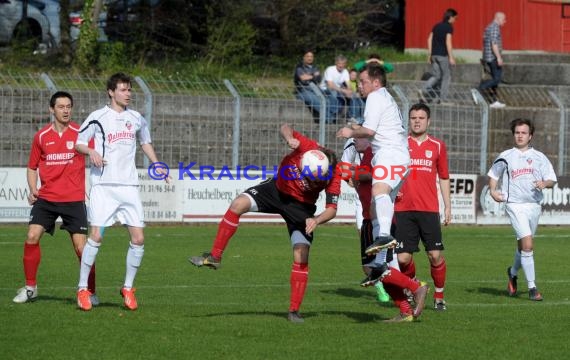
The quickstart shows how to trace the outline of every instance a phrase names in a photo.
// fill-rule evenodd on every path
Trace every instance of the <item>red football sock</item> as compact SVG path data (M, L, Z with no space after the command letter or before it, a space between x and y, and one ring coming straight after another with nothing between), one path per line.
M305 291L307 285L308 279L308 270L309 272L308 264L305 264L294 262L292 266L290 281L291 292L290 297L290 306L289 311L298 311L303 300Z
M41 252L39 244L31 244L25 243L24 246L23 264L26 281L26 286L37 286L37 281L36 277L41 258Z
M444 298L443 289L445 285L446 273L446 263L444 258L442 261L439 265L435 266L431 266L431 276L434 282L434 286L437 290L433 293L435 298Z
M228 209L218 227L218 230L211 252L212 255L217 258L221 258L224 251L230 239L235 233L239 224L240 215L237 214Z
M402 289L406 288L414 292L416 291L419 286L419 284L400 272L400 271L390 266L390 275L386 276L381 280L383 284L391 284L396 286Z
M393 300L395 305L399 308L401 313L408 314L412 314L412 309L408 301L406 296L402 290L402 289L392 284L383 284L386 291L390 296Z
M412 257L411 260L407 265L398 264L400 265L400 271L404 274L412 279L414 279L416 275L416 271L414 259Z

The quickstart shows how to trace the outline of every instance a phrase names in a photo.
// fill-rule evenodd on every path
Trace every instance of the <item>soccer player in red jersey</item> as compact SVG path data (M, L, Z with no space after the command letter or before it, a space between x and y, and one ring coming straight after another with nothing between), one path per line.
M85 205L85 158L74 149L78 135L79 125L71 121L73 102L72 96L68 93L59 91L53 94L50 100L49 109L54 121L45 126L35 134L32 144L27 171L27 180L29 188L28 202L32 206L27 237L24 245L23 264L26 281L24 287L19 290L13 301L18 304L36 300L38 295L37 284L37 273L41 258L41 254L39 242L45 232L53 235L57 218L61 217L63 223L61 228L69 232L77 256L80 260L82 252L87 239L87 217ZM92 269L89 275L89 288L92 293L92 302L98 304L98 300L95 294L95 268ZM38 172L41 185L38 189Z
M192 264L199 267L204 266L216 269L220 267L223 253L231 238L237 230L240 216L248 212L259 212L280 214L286 222L293 249L293 261L290 279L290 304L288 318L291 322L300 323L305 321L298 312L303 299L308 280L309 266L309 252L313 239L313 233L317 226L333 219L336 215L341 186L341 178L336 173L336 158L334 152L321 146L315 141L306 137L287 124L283 124L280 129L281 135L292 151L283 158L280 165L278 175L246 190L234 199L219 225L217 234L210 252L188 259ZM316 149L322 151L328 156L330 165L327 173L317 177L305 176L301 165L301 158L305 152ZM326 196L326 206L322 212L315 215L317 198L324 189Z
M362 154L362 158L353 173L353 182L362 205L362 215L364 219L361 229L361 253L364 266L368 268L367 277L360 284L364 287L381 284L399 309L399 314L385 322L409 322L420 316L424 306L427 293L427 286L415 281L401 273L393 249L384 249L380 252L386 252L385 256L379 253L374 256L367 254L366 250L372 242L374 235L379 233L379 225L373 213L375 209L372 205L372 167L371 163L373 156L369 140L365 138L354 138L354 144L356 151ZM413 309L403 289L408 289L412 294L416 305Z
M443 254L444 247L442 237L437 185L438 178L444 205L444 214L443 225L449 225L451 217L450 185L446 145L443 141L428 134L428 130L430 123L430 109L427 105L419 103L412 106L409 111L409 134L408 139L411 161L411 173L403 185L396 199L395 206L396 229L395 236L398 242L396 249L400 266L402 272L410 277L415 277L415 266L412 253L419 252L419 241L423 242L430 263L431 275L435 285L434 300L434 308L439 311L447 310L444 298L444 288L446 276L446 263Z

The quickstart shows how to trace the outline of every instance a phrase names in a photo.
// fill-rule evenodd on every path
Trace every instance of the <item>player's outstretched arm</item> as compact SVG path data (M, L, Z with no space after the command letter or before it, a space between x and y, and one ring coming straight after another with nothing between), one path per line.
M281 125L280 129L280 133L282 137L290 148L294 150L299 147L300 143L298 139L295 138L293 134L294 132L293 128L288 124L287 125L286 123Z

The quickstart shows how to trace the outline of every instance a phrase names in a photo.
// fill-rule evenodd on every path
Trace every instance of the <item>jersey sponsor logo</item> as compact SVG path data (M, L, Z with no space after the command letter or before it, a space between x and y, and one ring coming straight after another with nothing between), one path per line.
M119 131L117 132L108 134L107 136L107 140L109 144L110 144L123 140L134 140L135 138L135 134L134 132L126 131Z
M72 150L74 147L74 142L72 141L67 141L66 144L66 146L68 150Z
M429 159L430 158L431 158L433 154L431 150L426 150L425 153L425 157Z
M511 171L511 178L514 179L520 176L528 174L532 174L533 170L532 168L523 168L519 169L515 169Z
M68 160L73 158L75 154L72 152L70 153L59 153L47 154L46 157L46 161L55 161Z

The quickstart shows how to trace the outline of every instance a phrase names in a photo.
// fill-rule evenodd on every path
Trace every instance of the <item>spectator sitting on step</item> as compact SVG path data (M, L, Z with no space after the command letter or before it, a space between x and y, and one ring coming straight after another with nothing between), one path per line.
M319 116L321 109L321 99L320 94L317 94L309 84L314 83L317 87L321 81L321 75L319 69L314 63L314 53L311 49L304 53L302 61L297 64L294 75L295 94L296 98L303 101L312 112L315 122L319 123Z
M343 55L338 55L335 59L335 65L329 66L325 71L321 84L321 88L327 97L327 104L332 114L337 115L342 112L344 107L347 106L347 117L355 122L362 117L363 102L358 92L351 90L350 83L350 75L346 68L347 64L347 58ZM327 121L327 123L335 123L334 117L331 121Z

